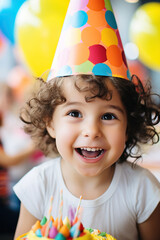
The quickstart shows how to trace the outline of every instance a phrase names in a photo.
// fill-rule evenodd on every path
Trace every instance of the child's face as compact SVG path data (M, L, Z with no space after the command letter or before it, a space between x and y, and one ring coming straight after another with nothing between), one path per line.
M51 136L56 139L57 148L63 160L71 170L74 170L78 174L85 176L96 176L101 174L115 163L123 153L127 136L126 138L127 119L125 109L121 101L118 93L111 83L107 83L110 90L113 90L112 99L108 101L97 98L90 102L86 102L84 96L85 98L86 93L79 92L75 87L72 79L65 79L63 87L66 102L56 107L50 125L47 129Z

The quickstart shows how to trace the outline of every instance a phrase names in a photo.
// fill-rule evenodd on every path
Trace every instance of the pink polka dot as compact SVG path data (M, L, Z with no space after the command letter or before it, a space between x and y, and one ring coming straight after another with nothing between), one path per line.
M89 57L89 61L90 61L95 64L102 63L106 61L107 60L106 51L105 47L104 47L101 45L94 45L90 47L89 46L90 53Z
M75 0L77 1L72 1L72 13L75 11L81 10L85 8L87 5L89 0L82 0L84 1L80 0ZM67 0L63 0L65 1Z

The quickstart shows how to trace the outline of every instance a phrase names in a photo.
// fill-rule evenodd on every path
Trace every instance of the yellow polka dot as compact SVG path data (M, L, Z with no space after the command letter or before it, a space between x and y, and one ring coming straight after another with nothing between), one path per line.
M111 45L118 45L118 39L116 33L114 32L115 31L109 28L106 28L102 30L101 33L101 40L105 46L106 45L108 47Z

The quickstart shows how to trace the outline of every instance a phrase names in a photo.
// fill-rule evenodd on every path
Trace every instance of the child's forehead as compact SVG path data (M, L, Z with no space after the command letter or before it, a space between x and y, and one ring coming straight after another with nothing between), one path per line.
M104 81L107 87L103 94L101 94L101 88L99 88L98 89L99 85L97 85L97 89L93 88L90 88L86 87L88 83L88 82L82 79L84 81L80 81L81 87L80 85L78 90L75 85L76 81L72 81L72 79L65 79L63 82L63 87L62 92L65 99L63 103L64 106L70 106L74 105L74 106L78 104L79 105L88 107L92 103L102 107L111 106L116 106L115 108L123 109L122 110L122 112L125 112L125 107L122 101L119 93L117 90L110 81Z
M94 96L97 96L98 98L107 99L111 99L115 94L119 96L120 98L120 94L119 93L110 79L106 78L102 79L104 80L102 82L100 78L98 82L93 78L89 78L89 82L87 78L83 78L79 77L78 78L72 77L66 77L68 78L64 78L62 82L61 89L63 96L66 97L70 95L74 95L79 94L86 98Z
M77 89L77 87L81 89L85 89L85 87L87 91L89 91L93 88L92 87L97 85L98 86L102 85L103 86L109 88L109 87L113 88L114 86L111 81L107 78L103 79L103 82L99 80L99 82L95 81L94 77L92 78L91 76L89 79L84 77L77 77L77 78L74 76L69 77L63 78L62 85L61 84L63 90L67 89L67 91L70 87L76 89Z

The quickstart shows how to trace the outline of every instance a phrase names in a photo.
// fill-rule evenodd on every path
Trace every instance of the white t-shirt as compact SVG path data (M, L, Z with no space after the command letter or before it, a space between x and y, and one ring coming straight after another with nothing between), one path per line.
M111 234L119 240L133 240L138 239L136 225L136 223L141 223L148 219L148 218L154 210L160 201L160 184L154 176L147 170L139 166L132 167L131 163L127 162L120 164L116 164L115 172L111 183L107 191L97 199L93 200L82 200L81 205L83 210L82 221L84 227L89 228L89 227L101 230ZM63 189L63 218L68 215L68 210L71 206L77 208L79 201L79 199L72 195L66 187L62 176L60 162L60 158L52 160L35 167L20 180L14 187L15 192L28 211L37 218L42 220L43 216L48 216L51 195L53 198L53 207L52 214L55 219L58 215L60 199L60 190ZM90 189L90 191L94 191L94 189Z

